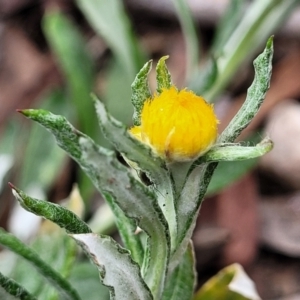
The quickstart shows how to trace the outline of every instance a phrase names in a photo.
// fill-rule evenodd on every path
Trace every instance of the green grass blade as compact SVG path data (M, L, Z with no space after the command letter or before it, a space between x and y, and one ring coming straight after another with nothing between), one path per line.
M199 48L198 44L199 44L196 28L193 18L186 0L173 0L174 5L176 9L184 36L186 48L186 61L187 59L186 77L187 80L194 74L197 68L199 60Z
M96 32L103 38L123 67L127 72L128 76L133 80L142 65L144 60L144 56L140 49L136 38L133 33L129 19L124 9L122 0L112 0L108 1L104 0L76 0L78 5Z
M68 299L73 300L80 300L76 290L72 287L68 281L67 281L58 273L50 266L43 261L36 252L24 244L18 239L4 230L0 228L0 244L6 247L15 253L19 255L25 259L35 267L41 275L42 275L62 294Z
M245 2L238 0L231 0L228 6L217 27L212 46L211 50L214 56L217 57L222 55L222 50L224 46L238 25L243 16L245 9Z
M5 276L1 273L0 274L0 286L9 294L15 297L15 299L26 300L37 300L37 298L30 294L27 290L12 279Z
M85 48L85 42L81 34L75 26L65 15L60 12L55 11L46 12L43 22L43 28L47 39L58 63L63 72L67 81L67 85L69 92L70 100L73 101L76 107L77 115L80 129L94 138L97 130L95 114L92 103L89 95L93 88L95 76L94 62Z
M250 59L269 36L274 34L275 30L279 27L299 2L299 0L293 0L289 1L281 0L276 1L272 0L266 0L264 1L256 0L251 3L241 21L222 49L222 54L217 60L219 72L219 75L214 85L203 95L205 99L211 102L215 101L217 97L228 84L242 63Z

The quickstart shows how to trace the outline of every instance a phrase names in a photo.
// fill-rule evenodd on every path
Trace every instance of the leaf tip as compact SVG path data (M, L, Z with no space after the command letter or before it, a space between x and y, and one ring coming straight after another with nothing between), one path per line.
M8 182L9 187L14 190L18 189L10 182Z
M273 48L273 44L274 36L273 34L272 37L271 35L267 41L266 48L269 49Z
M28 110L26 109L16 109L16 113L17 112L27 117L28 115Z

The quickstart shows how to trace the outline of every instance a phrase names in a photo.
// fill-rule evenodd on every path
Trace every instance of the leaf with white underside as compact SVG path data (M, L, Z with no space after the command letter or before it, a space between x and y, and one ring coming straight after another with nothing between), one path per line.
M265 97L266 93L269 88L272 71L273 45L273 37L270 37L267 42L266 46L263 52L253 61L255 72L254 79L252 85L248 88L246 100L238 112L218 138L219 143L226 142L224 143L233 142L239 135L243 129L245 129L257 113L262 104Z
M169 89L172 85L171 75L167 67L165 62L168 58L170 56L163 56L158 62L156 67L156 71L157 91L159 95L163 90L164 89Z
M194 164L189 174L181 194L176 203L176 210L179 221L178 224L178 232L177 249L171 258L173 267L177 265L179 257L184 253L192 234L202 201L214 170L217 165L216 161L209 164L205 163L200 165ZM252 84L248 90L247 97L243 105L240 110L219 137L217 142L218 144L227 143L232 143L246 126L249 124L258 111L264 99L266 93L269 87L272 68L273 46L273 36L268 40L264 51L254 61L255 76Z
M149 237L148 242L150 257L147 268L145 268L145 280L153 293L154 297L159 298L162 292L164 282L169 258L169 235L167 223L152 191L138 181L130 174L129 170L119 163L113 152L103 148L94 143L92 139L77 130L62 116L56 115L44 110L29 110L20 111L27 117L36 121L46 128L54 135L59 146L63 149L76 161L89 177L97 188L104 196L108 194L122 210L127 217L135 221L137 225L145 231ZM135 238L133 231L130 238Z
M255 146L246 147L246 146L235 145L231 145L217 146L213 148L198 160L194 163L198 164L204 162L232 161L236 161L249 159L258 157L263 155L267 153L273 149L273 143L268 137Z
M140 169L145 172L152 182L154 188L155 186L155 191L160 190L157 196L158 203L166 219L168 220L172 245L175 240L177 228L177 222L172 194L173 196L173 189L169 174L165 166L165 162L157 156L153 155L150 148L140 142L132 136L124 125L115 119L107 112L103 103L98 100L96 96L93 96L97 114L102 131L109 142L113 144L115 148L131 161L137 163Z
M200 289L195 295L194 300L210 300L221 299L244 300L261 300L258 294L254 284L252 280L248 276L245 272L241 265L237 264L233 264L223 269L216 275L207 281Z
M95 234L76 234L72 236L84 249L99 270L101 279L104 285L108 286L110 290L110 295L112 300L149 300L153 299L150 290L142 279L139 267L132 259L129 252L125 249L120 247L112 238Z
M138 126L142 123L140 121L142 109L145 101L151 98L151 94L148 82L148 75L151 69L152 65L152 61L150 59L143 67L136 76L131 86L132 92L131 101L134 108L133 121L134 125Z

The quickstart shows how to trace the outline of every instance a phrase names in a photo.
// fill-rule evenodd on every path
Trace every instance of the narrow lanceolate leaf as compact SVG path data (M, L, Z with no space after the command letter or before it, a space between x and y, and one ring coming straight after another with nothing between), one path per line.
M174 271L170 275L167 280L163 295L162 300L188 300L192 299L193 294L196 282L195 260L193 248L192 243L190 243L183 257L181 257L181 261Z
M1 273L0 274L0 286L9 294L13 296L17 299L24 300L37 300L37 298L30 294L27 290L12 279L5 276Z
M158 204L153 193L145 186L133 178L127 169L117 161L114 153L102 148L97 145L88 137L74 128L64 117L55 115L43 110L23 110L22 113L26 116L40 123L54 135L59 146L67 152L77 162L90 178L99 191L104 194L110 194L116 204L120 207L127 217L135 220L140 227L146 232L149 237L148 247L151 254L148 267L145 276L146 282L150 288L155 298L159 299L162 291L169 257L169 243L168 225Z
M150 179L154 181L160 181L160 174L167 177L166 173L160 171L165 166L165 162L157 156L155 156L151 153L151 149L144 144L143 144L129 134L127 128L120 122L112 117L106 110L104 104L93 94L93 98L95 102L95 106L100 125L103 132L108 141L113 144L116 149L123 154L131 161L137 163L140 169L141 169L149 175Z
M65 208L57 204L52 203L38 199L32 198L27 195L22 191L11 184L10 185L14 195L24 209L39 216L41 216L55 223L62 228L66 229L67 232L72 233L88 233L92 231L85 222L80 219L77 215Z
M176 250L173 254L171 258L170 264L170 268L172 269L177 266L180 261L180 259L185 252L188 245L192 236L201 204L211 178L216 167L218 163L204 163L193 168L188 176L185 184L179 198L177 200L176 205L176 209L179 222L178 223L178 234Z
M144 103L146 100L151 98L151 94L148 82L148 75L151 69L152 65L152 61L148 61L143 67L136 76L134 81L131 86L132 92L132 94L131 101L134 108L133 121L133 125L137 126L141 124L140 119L142 110Z
M95 115L92 104L89 100L89 95L94 83L95 75L95 71L94 64L89 54L85 48L86 43L74 24L67 18L67 16L57 10L52 10L46 13L43 20L43 30L51 49L55 54L57 59L66 79L70 97L76 107L77 113L77 118L79 122L81 130L94 137L96 133Z
M157 66L156 67L156 73L157 87L157 91L159 94L161 93L163 89L169 89L172 85L171 75L167 67L165 62L168 58L170 56L163 56L158 62Z
M191 12L190 8L188 4L185 0L173 0L174 5L178 16L185 41L186 55L185 53L186 59L186 79L190 79L190 76L194 74L199 62L199 46L198 33L197 33L195 21Z
M177 201L176 211L180 222L178 222L178 232L177 249L171 259L172 266L176 266L178 259L184 252L191 237L202 201L213 173L217 165L216 161L196 166L191 171L187 179L181 195ZM220 136L218 140L219 143L228 143L233 142L243 129L248 125L255 115L263 102L265 95L269 87L272 67L271 63L273 54L273 38L271 37L268 41L264 52L254 61L255 73L255 77L251 86L248 90L246 101L240 110L228 126Z
M125 247L130 250L132 258L137 263L142 266L144 255L143 246L141 241L138 235L133 234L137 229L135 221L126 217L126 216L120 207L116 205L115 201L110 194L106 193L105 192L104 196L109 205L112 210L115 217L115 221L118 229L118 231L121 237Z
M248 90L246 99L242 107L219 137L218 142L233 142L238 137L242 130L246 128L258 111L265 97L266 93L269 88L272 69L273 45L273 37L270 37L266 45L264 52L257 57L254 62L255 74L254 80L252 84Z
M98 34L104 39L106 43L111 49L115 56L120 62L130 78L133 78L141 66L144 60L144 56L138 44L137 39L133 34L133 31L131 27L130 21L125 11L122 0L109 0L111 1L97 0L90 1L82 0L76 0L76 2L91 25Z
M150 291L146 284L141 277L140 269L136 263L132 259L128 250L120 247L114 240L109 237L95 234L75 234L77 235L72 235L75 240L79 242L99 270L101 279L104 285L108 286L110 290L110 295L112 300L149 300L153 299Z
M195 163L209 162L228 161L234 161L245 160L258 157L263 155L267 153L272 150L273 146L272 142L268 137L255 146L249 147L237 145L227 145L215 147L209 151Z
M49 265L44 262L35 251L30 248L24 244L18 239L4 230L0 228L0 244L8 248L15 253L19 255L25 259L35 267L39 273L45 277L61 294L63 294L66 299L75 300L81 300L76 290L72 287L68 281L67 281Z
M246 9L246 5L243 1L235 0L230 0L225 12L221 18L219 24L218 22L217 28L215 33L212 47L212 51L215 57L218 57L222 55L223 48L226 43L230 38L235 29L237 28L239 23L243 17Z
M177 222L173 199L173 189L170 177L165 167L165 162L158 157L153 155L149 147L141 143L130 135L126 127L121 123L113 118L106 110L103 103L94 96L96 110L102 130L108 141L112 143L117 150L125 155L129 160L138 164L139 168L143 170L148 176L152 182L153 186L159 191L158 196L158 202L162 211L163 211L165 217L168 221L171 238L171 242L173 245L177 232Z

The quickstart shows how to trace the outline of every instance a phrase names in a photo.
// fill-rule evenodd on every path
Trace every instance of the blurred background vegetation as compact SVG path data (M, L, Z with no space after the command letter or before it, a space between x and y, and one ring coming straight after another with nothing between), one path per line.
M234 262L240 262L254 280L263 299L300 299L299 276L300 272L300 220L300 105L300 18L299 1L267 0L263 1L217 0L212 1L156 0L149 1L133 0L41 0L0 0L0 225L25 240L38 230L40 221L27 215L16 206L6 183L10 180L34 197L57 202L69 196L73 185L77 183L85 205L86 217L97 231L115 234L112 216L83 173L56 145L51 137L42 129L18 115L14 110L24 108L43 108L65 116L78 128L103 145L109 146L101 134L97 122L90 93L95 91L115 117L130 126L132 114L130 86L137 72L147 60L152 59L155 63L161 56L170 55L167 61L174 83L179 87L189 87L215 105L220 122L220 133L245 100L245 94L253 79L253 68L251 63L257 54L261 52L268 37L275 34L275 52L273 76L270 89L260 112L241 137L249 143L268 133L275 142L275 149L260 161L256 160L220 164L208 191L194 236L200 284L222 267ZM21 264L14 278L21 278L24 271ZM83 272L94 272L91 279L97 272L81 264L78 268L88 268ZM73 277L79 282L83 273L78 271ZM154 91L154 75L150 73L150 84ZM56 253L54 242L53 249L48 249L46 254Z

